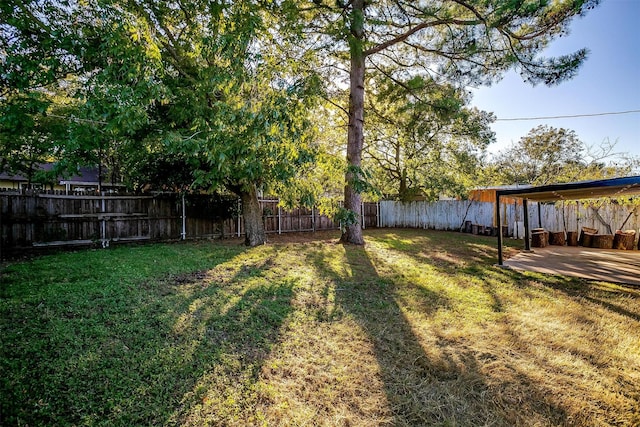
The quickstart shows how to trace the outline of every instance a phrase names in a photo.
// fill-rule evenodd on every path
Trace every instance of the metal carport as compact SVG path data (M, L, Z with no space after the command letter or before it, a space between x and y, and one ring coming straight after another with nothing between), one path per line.
M530 250L529 224L528 217L528 200L540 202L549 201L590 199L604 197L614 197L640 195L640 176L627 177L547 185L506 190L497 190L496 195L495 215L498 226L498 264L503 266L503 237L501 232L500 203L500 197L505 196L523 198L525 238L524 240L525 250Z

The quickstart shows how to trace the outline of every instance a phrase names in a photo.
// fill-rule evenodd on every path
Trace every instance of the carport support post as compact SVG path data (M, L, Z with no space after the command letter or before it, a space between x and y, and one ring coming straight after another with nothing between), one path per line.
M524 227L524 235L525 249L526 251L530 251L529 228L528 204L528 199L524 198L523 201L523 211L524 219L523 217Z
M540 228L544 228L543 227L541 220L541 204L539 200L537 203L538 221L538 223Z
M503 240L501 223L500 212L500 196L499 192L496 192L496 218L498 230L498 265L503 265L503 252L502 250Z

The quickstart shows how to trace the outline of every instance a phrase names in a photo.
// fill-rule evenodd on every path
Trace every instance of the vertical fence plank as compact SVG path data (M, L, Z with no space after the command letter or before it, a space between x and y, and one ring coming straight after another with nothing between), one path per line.
M184 237L185 229L189 239L244 235L242 216L226 219L190 218L184 211L178 195L139 196L106 196L15 193L0 193L0 255L5 256L11 252L36 245L46 245L85 242L101 242L135 240L176 240ZM362 203L361 212L362 227L408 227L444 230L459 230L464 221L485 226L494 226L494 204L490 202L450 201L405 203L390 201L381 201L377 203ZM601 233L608 233L607 224L615 231L629 217L624 229L640 230L639 212L633 213L626 207L612 204L602 206L597 212L573 201L563 204L540 204L540 217L548 231L578 231L583 225L595 228ZM266 231L272 233L337 229L338 225L333 219L320 214L316 208L282 209L278 200L261 200ZM510 235L514 234L514 224L523 221L522 205L512 203L501 206L502 223L506 225ZM531 202L529 212L529 223L537 224L538 204Z
M494 203L490 202L466 201L445 201L431 202L421 201L405 203L394 201L380 201L379 206L379 223L381 227L390 227L425 228L441 230L458 230L464 221L470 221L474 224L485 226L496 226L494 215ZM581 203L569 202L564 205L564 220L562 204L529 202L528 219L531 224L538 225L538 206L540 206L541 218L543 224L546 229L551 231L578 231L583 226L595 228L601 233L608 233L608 224L613 231L622 224L629 214L629 209L619 205L612 204L601 207L597 216L592 208L583 208ZM504 204L501 208L502 223L507 225L509 235L515 235L514 225L519 222L523 222L524 216L522 205L518 204ZM640 213L630 217L624 228L640 230ZM566 230L564 224L566 220Z

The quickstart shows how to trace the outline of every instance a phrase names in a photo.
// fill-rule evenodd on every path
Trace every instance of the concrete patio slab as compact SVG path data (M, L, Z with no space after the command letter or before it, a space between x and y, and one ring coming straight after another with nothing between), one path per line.
M504 261L504 266L517 270L578 277L601 281L630 284L640 286L640 250L611 250L581 247L561 246L548 246L544 248L534 248L529 252L522 252L511 258Z

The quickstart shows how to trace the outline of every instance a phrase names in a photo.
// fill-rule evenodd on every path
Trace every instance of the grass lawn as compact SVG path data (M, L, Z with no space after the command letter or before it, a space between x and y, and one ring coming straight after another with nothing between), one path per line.
M367 230L365 248L337 245L337 233L275 237L269 245L247 250L234 241L136 246L52 255L4 266L0 278L0 425L38 426L42 425L123 426L153 425L272 426L556 426L640 426L640 288L497 269L495 239L454 233L414 230Z

